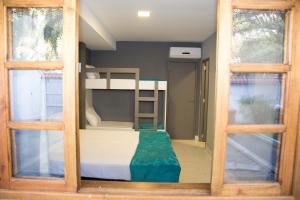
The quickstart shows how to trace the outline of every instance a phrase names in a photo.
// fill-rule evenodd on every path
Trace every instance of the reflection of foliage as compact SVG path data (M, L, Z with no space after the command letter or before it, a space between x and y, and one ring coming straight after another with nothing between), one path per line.
M62 18L63 16L62 9L52 8L12 8L11 11L12 18L13 40L13 55L14 59L33 60L47 60L60 59L60 51L62 35Z
M234 41L233 52L235 62L252 63L250 62L263 63L281 63L283 56L284 30L284 21L285 13L281 11L247 11L235 10L233 20L233 36Z
M51 45L56 54L57 54L58 39L61 38L62 34L62 12L53 11L53 9L47 9L46 14L46 24L44 28L44 37L45 41L50 42Z
M242 97L239 102L240 102L240 112L246 117L252 116L250 117L253 118L253 122L259 124L264 123L266 124L271 123L278 122L279 118L279 110L270 106L274 104L272 104L271 100L267 100L262 96L256 96L252 97Z

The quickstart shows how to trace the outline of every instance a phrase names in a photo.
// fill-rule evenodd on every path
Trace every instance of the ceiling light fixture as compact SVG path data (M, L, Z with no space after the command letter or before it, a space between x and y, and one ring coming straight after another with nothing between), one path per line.
M150 11L146 10L139 10L138 12L138 16L141 17L150 17Z

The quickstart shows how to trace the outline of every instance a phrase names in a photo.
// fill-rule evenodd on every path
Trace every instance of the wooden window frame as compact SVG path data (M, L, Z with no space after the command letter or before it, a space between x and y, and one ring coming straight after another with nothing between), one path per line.
M181 193L175 189L157 194L157 187L145 191L145 187L140 190L136 188L110 190L98 188L92 190L80 191L80 193L75 192L80 183L79 168L79 146L76 140L78 136L78 123L74 125L78 120L78 115L71 116L78 107L73 107L78 101L73 102L71 98L73 94L78 99L77 87L78 81L77 73L74 75L75 64L71 59L67 62L63 62L65 67L68 63L68 71L75 76L67 76L69 84L76 84L76 89L68 94L72 103L70 109L74 108L74 111L66 110L71 113L68 119L73 120L69 125L73 126L66 135L69 138L68 151L72 152L68 159L73 159L68 167L73 167L72 172L72 177L68 179L69 189L73 193L31 191L34 190L41 190L41 187L30 187L32 183L42 184L44 188L54 185L54 187L46 190L62 191L57 189L57 185L65 186L65 183L59 183L55 181L50 182L37 180L10 180L7 173L0 174L0 188L30 190L28 191L22 191L0 190L0 197L5 198L40 199L56 199L60 198L73 199L132 199L187 199L209 200L216 199L224 200L241 199L235 195L250 195L245 199L252 200L258 199L265 200L292 200L300 196L299 191L294 190L294 196L285 196L292 193L283 191L279 183L249 183L223 184L224 167L220 167L225 159L224 149L226 149L226 133L229 131L258 131L267 132L271 130L290 132L295 132L298 119L298 114L300 86L299 67L293 66L300 66L300 57L295 55L300 53L300 4L299 0L293 1L273 0L245 0L241 1L235 0L219 0L218 5L218 9L217 72L217 84L216 109L219 115L216 116L215 127L215 143L213 157L213 173L211 187L211 195L196 196L189 188L185 188L185 193ZM294 94L288 100L293 102L289 107L292 122L283 126L279 125L269 126L250 126L246 127L240 126L227 126L228 117L229 75L231 73L229 60L230 56L230 46L227 41L231 41L231 22L232 8L263 9L271 7L277 9L293 7L294 13L292 20L294 28L291 34L294 40L292 45L291 66L276 66L275 72L279 72L283 71L289 73L291 81L287 86L292 88ZM6 91L0 91L0 123L0 129L5 130L8 126L7 115L4 111L8 112L4 103L6 100L4 95ZM0 141L0 156L1 172L7 172L9 159L6 156L8 152L6 141ZM3 76L8 68L0 67L0 86L6 90L7 76ZM78 2L67 0L65 2L71 9L69 15L73 16L72 9L78 10ZM74 37L78 37L78 28L74 23L71 27L72 31L76 30L76 34L72 34L68 41L72 48L73 46ZM296 175L294 179L294 189L300 182L300 168L296 166L295 169ZM0 64L4 66L4 59L2 55L5 49L0 44ZM36 5L39 1L43 6L43 0L26 0L30 3L25 6ZM300 159L300 137L298 139L297 162L299 165ZM13 4L24 5L22 0L10 0ZM0 6L0 19L3 17L3 0ZM6 131L0 131L0 138L6 138ZM77 60L77 47L76 53L72 50L71 57ZM3 21L0 20L0 32L3 33ZM294 156L288 156L288 162L293 163ZM293 155L295 146L291 143L290 151ZM265 72L257 68L253 68L254 72ZM14 188L9 185L10 181L15 181ZM0 42L4 40L4 36L0 33ZM289 181L285 187L290 191L288 187L292 181ZM289 140L295 138L296 134L293 134ZM150 185L141 183L141 185L148 187ZM10 124L10 126L20 126L17 124ZM24 181L30 181L27 183L24 188ZM286 195L276 197L272 195ZM57 7L56 2L52 7ZM293 6L296 1L295 8ZM243 70L247 70L245 66ZM290 68L291 72L287 72ZM233 72L233 65L231 69Z
M294 1L274 1L268 0L264 1L250 0L245 0L241 1L235 0L228 0L226 1L219 1L219 18L223 19L218 25L219 30L218 41L219 48L217 58L218 63L217 82L217 93L216 106L219 114L216 118L215 129L215 148L213 160L212 194L219 195L290 195L292 191L292 184L295 148L295 143L297 134L298 112L300 96L296 91L299 91L300 78L299 74L300 70L299 63L299 59L296 55L297 38L299 38L299 28L294 26L296 18L295 13L299 16L299 3L296 5ZM283 64L231 64L231 46L232 36L232 27L233 9L254 10L287 10L286 20L284 48L285 52ZM230 75L233 73L276 73L285 74L283 81L285 88L283 99L284 100L283 107L283 124L273 125L232 125L228 123L229 105ZM268 133L278 133L282 135L282 141L280 158L279 178L278 182L244 182L224 183L226 155L227 139L228 134L241 134Z
M1 86L4 90L0 92L0 108L2 112L0 114L1 129L0 134L1 139L5 138L5 140L0 140L1 152L2 152L0 161L2 174L0 184L0 188L29 190L52 191L77 191L79 180L78 182L79 170L77 169L78 163L77 151L78 141L77 135L78 129L78 112L76 112L78 101L78 93L77 89L78 83L77 63L78 45L78 1L69 0L0 0L0 39L3 43L0 48L0 82ZM64 55L61 61L14 61L9 58L11 54L11 42L12 42L9 17L7 12L8 8L31 8L29 7L44 8L62 8L63 12L63 49ZM63 122L11 121L10 117L9 80L9 70L63 70ZM12 156L11 129L28 130L56 130L64 132L64 163L65 173L63 179L39 177L13 177L12 166L13 154Z

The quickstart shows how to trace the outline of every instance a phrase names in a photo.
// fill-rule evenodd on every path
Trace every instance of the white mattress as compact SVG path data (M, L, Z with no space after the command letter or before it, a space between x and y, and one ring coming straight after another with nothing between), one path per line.
M132 159L135 153L139 140L139 132L132 130L127 130L117 129L115 130L80 130L80 150L81 172L82 177L105 179L124 180L131 180L130 165ZM39 162L42 167L41 171L49 173L56 176L64 176L64 162L63 133L53 131L44 138L40 145L47 147L47 150L36 154L36 157L24 157L22 161L22 167L19 171L30 169L33 163Z
M95 126L86 125L86 129L95 130L129 130L127 131L133 130L133 126L134 126L132 122L126 122L110 121L102 121L100 126L95 127Z
M131 180L130 167L130 163L135 153L137 146L139 142L139 132L131 131L123 131L111 130L80 130L80 148L81 170L81 176L84 177L106 179L127 180Z

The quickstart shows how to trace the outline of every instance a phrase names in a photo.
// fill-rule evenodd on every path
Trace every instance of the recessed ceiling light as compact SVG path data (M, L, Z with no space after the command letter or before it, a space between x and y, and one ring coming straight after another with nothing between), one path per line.
M138 12L138 16L141 17L150 17L150 11L146 10L139 10Z

